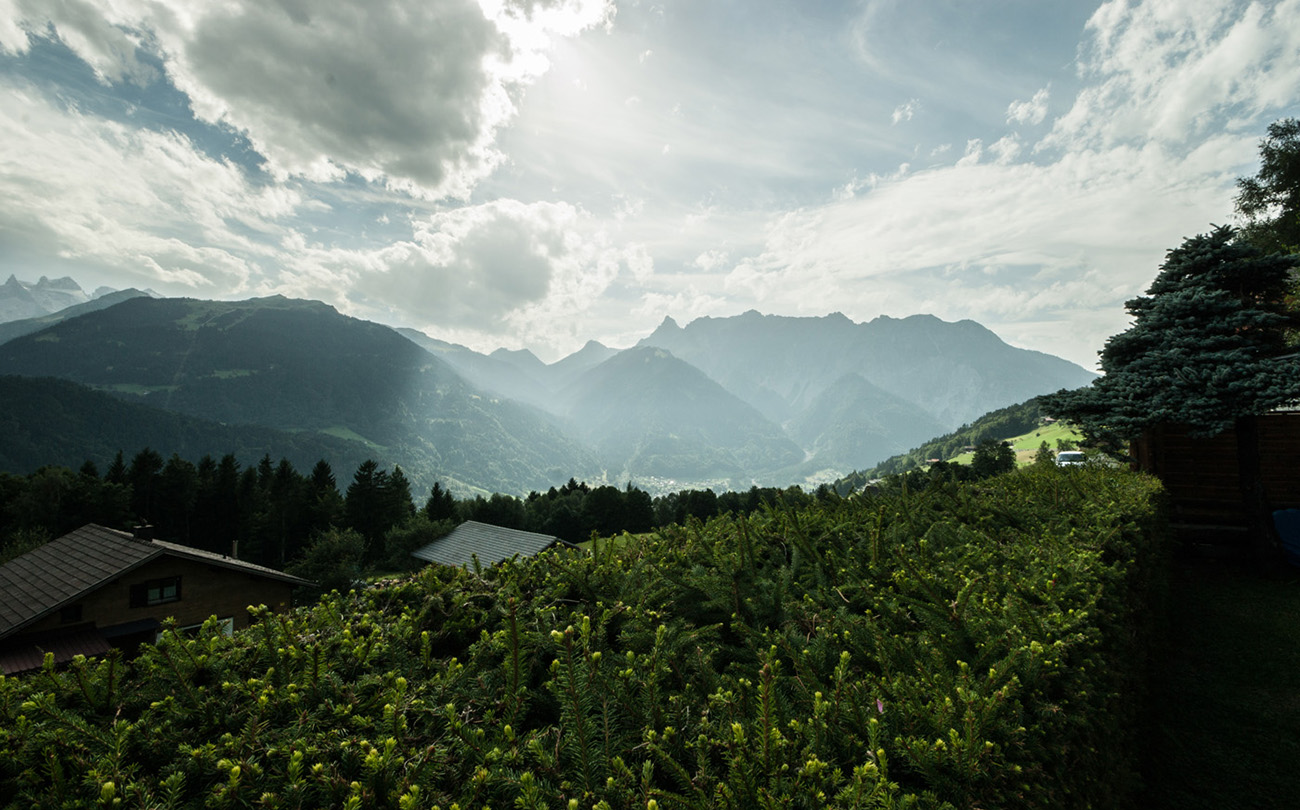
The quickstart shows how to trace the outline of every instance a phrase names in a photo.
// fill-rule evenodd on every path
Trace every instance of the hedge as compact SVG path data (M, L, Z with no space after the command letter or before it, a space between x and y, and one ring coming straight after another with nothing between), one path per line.
M480 571L429 568L401 582L328 597L285 616L263 613L255 625L227 639L211 624L195 638L168 628L132 662L111 655L0 682L0 794L13 807L717 808L1119 808L1134 801L1148 651L1158 617L1166 548L1156 481L1123 470L1029 469L972 485L876 495L682 526L597 544L593 552L554 551Z

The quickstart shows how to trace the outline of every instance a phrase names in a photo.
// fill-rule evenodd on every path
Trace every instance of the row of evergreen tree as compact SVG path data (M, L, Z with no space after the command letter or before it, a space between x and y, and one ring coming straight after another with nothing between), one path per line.
M572 543L592 537L644 532L693 517L703 520L724 512L748 514L780 499L797 506L814 498L797 487L717 494L710 490L686 490L655 498L637 487L593 486L571 479L566 485L522 498L499 494L458 499L437 482L419 505L413 495L410 482L399 466L387 471L371 460L361 463L342 492L330 464L322 459L304 476L285 458L276 465L268 455L252 466L242 466L232 454L218 460L206 455L195 464L176 455L168 459L146 447L127 462L121 452L103 473L88 461L78 471L49 465L26 476L0 472L0 560L7 560L57 536L90 522L123 529L149 524L158 538L279 568L290 565L331 529L349 531L360 540L365 569L400 569L409 565L409 552L467 519L553 535Z

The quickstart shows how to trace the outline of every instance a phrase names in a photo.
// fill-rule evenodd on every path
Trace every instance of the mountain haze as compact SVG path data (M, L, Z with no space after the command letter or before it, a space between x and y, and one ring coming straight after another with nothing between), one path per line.
M1038 352L1011 347L987 329L971 321L948 323L928 314L899 319L883 317L859 324L838 313L810 318L770 316L751 311L732 318L701 318L682 328L670 318L637 345L659 347L696 366L780 424L804 411L825 391L848 374L858 374L873 385L917 407L951 429L990 410L1049 391L1086 385L1095 375L1070 362Z
M116 394L125 399L221 423L251 424L283 430L306 431L347 439L365 448L378 460L401 465L414 482L427 487L435 478L473 490L525 491L594 471L594 459L547 415L515 402L491 397L471 387L447 365L385 326L350 318L321 303L275 297L239 302L136 298L0 345L0 373L60 377Z
M601 460L610 467L615 479L649 476L668 479L736 479L746 488L754 483L754 475L789 466L804 458L801 449L755 409L731 394L698 369L657 348L639 348L622 351L580 376L564 393L566 413L582 438L594 446Z
M0 287L0 325L11 321L38 318L76 305L83 304L112 290L102 289L88 295L73 278L67 277L52 279L42 275L36 283L21 281L13 274Z
M863 459L882 459L910 449L907 437L922 435L928 437L942 434L947 428L934 417L906 401L875 386L858 373L845 375L825 389L800 413L786 424L788 434L812 454L810 465L816 472L825 469L856 469Z
M219 426L248 425L264 431L249 447L288 445L304 451L311 437L328 442L334 456L400 465L419 488L438 480L464 493L545 489L574 477L617 484L632 480L647 488L738 487L820 483L866 468L996 408L1042 393L1089 383L1094 375L1064 360L1009 346L980 325L921 316L856 323L839 314L816 318L777 317L751 312L731 318L702 318L682 327L670 319L631 349L620 351L593 341L566 358L547 365L527 350L498 350L489 355L424 335L344 316L323 303L275 297L236 302L149 298L128 291L9 326L17 336L0 344L0 374L60 378L136 403ZM45 436L25 447L66 446L48 433L15 424L11 436ZM108 427L96 450L115 443ZM116 444L127 453L136 449L125 438ZM40 413L25 409L23 419L38 419Z

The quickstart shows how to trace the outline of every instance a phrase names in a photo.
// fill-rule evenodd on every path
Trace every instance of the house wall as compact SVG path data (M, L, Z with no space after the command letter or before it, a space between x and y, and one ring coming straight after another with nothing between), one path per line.
M236 630L249 625L248 606L265 605L277 611L289 609L292 585L196 561L164 556L145 565L85 596L79 603L82 607L80 622L63 623L58 611L23 632L39 632L92 623L101 628L151 618L161 621L171 616L182 626L201 623L211 616L233 617ZM146 607L131 607L131 587L151 580L170 578L181 576L181 598L177 601Z
M1195 439L1188 437L1186 427L1178 425L1162 425L1147 432L1132 448L1140 468L1159 477L1168 494L1173 520L1176 526L1209 526L1247 528L1249 521L1238 472L1238 449L1236 432L1230 430L1211 438ZM1300 412L1280 412L1257 417L1259 467L1262 504L1268 510L1300 506Z

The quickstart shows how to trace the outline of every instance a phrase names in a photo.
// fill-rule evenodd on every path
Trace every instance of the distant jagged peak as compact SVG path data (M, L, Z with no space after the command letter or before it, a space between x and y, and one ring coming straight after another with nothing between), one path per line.
M42 275L34 286L40 289L83 292L79 284L71 276L66 276L51 280L46 276Z

